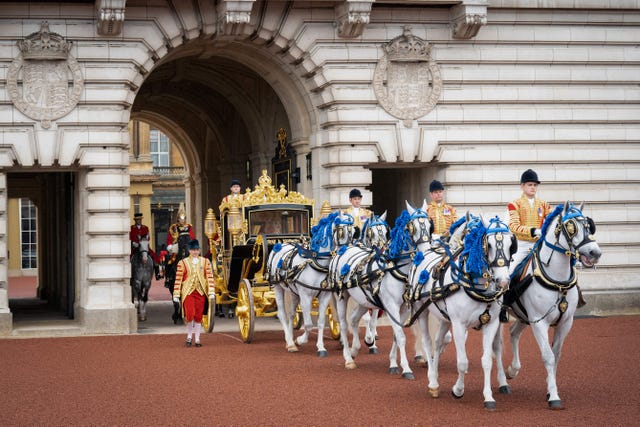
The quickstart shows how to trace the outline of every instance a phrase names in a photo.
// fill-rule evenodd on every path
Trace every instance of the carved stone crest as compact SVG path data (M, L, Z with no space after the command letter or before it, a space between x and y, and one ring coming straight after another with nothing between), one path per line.
M30 35L17 43L21 52L15 60L9 65L7 75L7 89L10 97L16 108L29 117L41 121L44 128L49 128L52 120L65 116L77 105L83 88L83 80L80 68L76 60L69 53L72 44L64 40L60 35L50 32L48 24L45 20L41 25L41 30Z
M411 34L410 27L405 27L403 35L395 38L384 46L385 55L380 60L375 68L373 83L376 96L382 107L390 114L402 120L413 120L425 115L434 108L441 95L442 83L439 68L431 57L429 43Z

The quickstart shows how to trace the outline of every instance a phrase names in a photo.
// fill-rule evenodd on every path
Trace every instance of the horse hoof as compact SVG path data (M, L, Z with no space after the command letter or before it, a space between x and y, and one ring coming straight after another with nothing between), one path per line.
M502 394L511 394L511 389L509 385L504 385L506 386L500 386L499 389L499 393Z
M456 399L461 399L464 395L464 393L461 395L460 396L456 395L454 391L452 390L451 392L452 396Z
M369 354L378 354L378 349L375 347L370 347L369 350Z
M317 354L318 357L323 358L328 356L328 352L325 350L321 350L323 351L318 351Z
M401 371L400 370L398 367L390 367L388 373L394 375L400 374Z
M565 408L561 400L553 400L548 402L549 408L549 409L554 410L564 410Z
M415 380L415 377L413 373L412 372L402 373L402 378L410 380Z
M356 366L355 362L352 361L350 362L345 363L345 368L349 370L355 369L357 368L357 364Z
M430 388L429 386L428 390L429 394L432 398L438 398L439 396L439 388Z
M373 347L371 346L375 345L375 340L371 341L369 341L366 339L364 340L365 344L369 347Z
M427 367L427 363L423 356L415 356L414 358L414 362L420 367Z
M484 408L489 411L495 411L496 409L496 402L494 401L485 401L484 404Z
M287 346L287 351L290 353L294 353L299 351L297 347L294 345L290 346Z

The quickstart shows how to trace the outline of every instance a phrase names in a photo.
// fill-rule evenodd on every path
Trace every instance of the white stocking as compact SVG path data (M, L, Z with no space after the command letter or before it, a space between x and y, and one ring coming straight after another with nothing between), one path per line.
M187 327L186 325L187 331L187 340L190 341L192 340L193 330L194 321L193 320L189 322L187 322Z
M200 342L201 324L202 323L195 323L195 342L198 343Z

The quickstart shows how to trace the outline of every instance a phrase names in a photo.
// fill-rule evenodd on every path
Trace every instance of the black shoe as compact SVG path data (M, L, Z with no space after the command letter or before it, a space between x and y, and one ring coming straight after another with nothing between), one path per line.
M219 318L225 318L225 314L223 312L219 312L218 315Z
M192 341L190 340L186 340L185 346L187 347L191 347L192 345ZM198 345L196 342L196 346Z
M508 323L509 319L508 315L507 310L505 307L502 307L500 311L499 318L500 323Z
M160 274L156 274L155 276L156 280L158 280L162 279L162 276Z
M198 347L202 347L202 344L200 342L196 342L195 345L195 347L200 348Z

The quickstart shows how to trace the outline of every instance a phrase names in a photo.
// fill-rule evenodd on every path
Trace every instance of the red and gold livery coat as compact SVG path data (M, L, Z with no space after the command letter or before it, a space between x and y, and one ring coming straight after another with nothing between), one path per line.
M179 261L177 265L176 277L173 292L173 298L178 297L184 301L185 297L191 293L195 292L208 298L208 295L213 294L215 289L215 285L213 271L211 262L205 257L198 256L196 263L192 262L194 258L190 256Z
M532 235L532 229L540 229L545 219L550 212L551 208L548 202L535 198L532 205L524 194L520 198L508 204L509 220L509 229L515 235L518 240L535 242L538 238Z
M455 208L445 203L438 203L431 201L427 207L427 216L433 221L434 227L434 233L444 237L449 235L449 230L452 224L457 221L458 217Z

